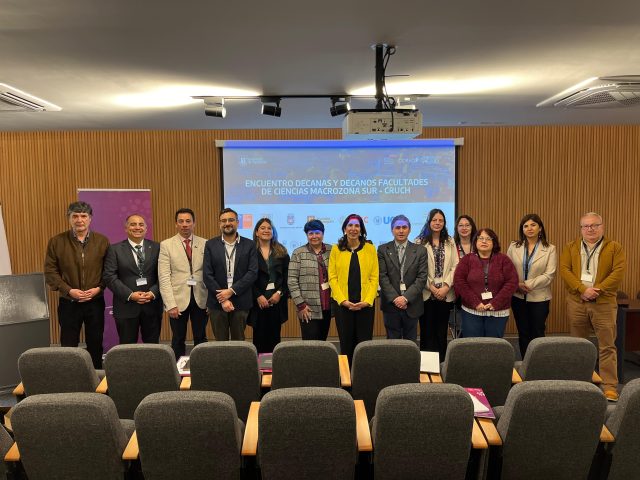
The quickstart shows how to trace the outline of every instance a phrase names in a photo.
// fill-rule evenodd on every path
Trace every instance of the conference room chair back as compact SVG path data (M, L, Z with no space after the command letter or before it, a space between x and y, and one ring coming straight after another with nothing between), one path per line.
M278 343L273 352L273 362L272 367L273 373L271 389L275 390L280 388L301 387L340 387L340 379L338 357L338 351L332 343L326 341L306 340L296 340Z
M504 405L511 386L515 355L512 345L506 340L497 338L462 338L452 340L448 346L444 361L441 367L441 374L444 382L457 384L466 388L482 388L492 407Z
M27 350L21 354L18 360L18 368L26 396L33 395L51 393L84 392L94 392L99 383L99 377L93 366L90 354L84 349L72 347L42 347Z
M9 434L2 425L0 428L0 456L1 454L0 463L0 478L6 478L7 470L7 465L3 460L6 454L9 450L13 444L13 440Z
M352 392L353 398L363 400L369 417L373 416L378 395L383 388L393 385L409 383L420 383L420 351L416 344L409 340L386 340L372 340L359 343L354 350L351 375L352 379Z
M550 380L527 381L516 385L510 391L497 425L497 429L503 441L503 447L490 456L489 478L528 480L546 479L563 480L586 479L598 445L605 416L607 402L601 390L592 384L580 381Z
M522 379L526 381L533 380L575 380L591 382L598 355L595 345L587 339L561 336L557 337L540 337L531 341L522 362L516 362L515 366Z
M353 479L357 457L356 422L354 403L350 395L342 389L326 387L303 387L281 389L269 392L262 398L258 420L258 459L263 480L296 480Z
M260 374L258 368L256 347L250 343L242 341L228 341L226 342L212 342L202 343L194 347L190 356L191 390L214 391L226 393L234 400L239 418L246 420L251 402L260 400Z
M113 347L106 355L104 363L109 395L113 400L117 408L120 418L133 419L135 410L141 401L148 395L152 393L167 391L178 391L181 379L176 366L175 356L172 349L168 345L156 344L127 344Z
M604 452L604 457L600 463L601 469L601 479L607 478L611 480L628 480L632 478L640 478L640 379L635 379L626 384L623 389L616 405L612 406L606 421L606 425L615 438L615 442L605 445Z
M181 478L193 480L206 479L240 479L241 458L240 454L244 425L238 418L234 400L225 393L205 391L185 391L183 392L164 392L151 394L142 401L135 412L135 422L142 469L145 480L171 480Z
M472 428L474 420L473 404L468 394L462 387L452 384L407 384L386 387L379 394L371 426L374 451L374 479L379 480L409 478L464 479L470 454Z
M60 393L29 396L15 407L12 418L12 423L15 439L18 445L22 464L29 480L51 479L80 480L90 479L95 480L122 479L128 466L121 458L128 441L128 437L133 430L133 421L125 422L131 426L125 429L119 418L113 401L107 396L96 393Z

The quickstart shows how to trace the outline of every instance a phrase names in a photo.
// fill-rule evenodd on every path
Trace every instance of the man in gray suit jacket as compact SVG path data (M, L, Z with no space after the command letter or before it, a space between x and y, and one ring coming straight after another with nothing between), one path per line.
M144 343L159 343L162 315L162 302L159 289L158 274L158 259L160 247L159 243L144 238L147 231L146 222L142 216L134 214L126 218L125 227L128 239L110 246L105 259L104 270L104 280L106 285L113 293L113 312L119 337L121 344L137 342L139 329Z
M380 295L385 328L389 339L399 339L403 338L416 341L418 319L422 315L424 307L422 293L427 281L427 253L424 247L412 243L408 239L411 228L410 220L405 215L398 215L392 219L391 228L394 240L378 247Z

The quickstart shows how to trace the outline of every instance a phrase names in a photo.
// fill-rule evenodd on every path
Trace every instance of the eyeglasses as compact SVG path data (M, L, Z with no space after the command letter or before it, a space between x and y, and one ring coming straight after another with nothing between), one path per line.
M586 230L595 230L599 228L602 224L592 224L590 225L581 225L581 229Z
M230 223L234 223L238 220L234 218L229 218L231 219L221 219L219 220L221 224Z
M491 242L494 240L490 237L486 237L481 236L477 237L477 240L482 241Z

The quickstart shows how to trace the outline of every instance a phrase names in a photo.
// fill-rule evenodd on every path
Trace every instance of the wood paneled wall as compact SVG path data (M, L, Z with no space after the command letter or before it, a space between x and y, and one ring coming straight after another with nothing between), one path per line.
M152 193L155 239L164 239L174 234L173 213L178 207L189 206L197 213L197 232L206 238L219 234L216 217L220 207L220 163L214 142L223 139L340 139L340 131L336 129L295 130L129 131L35 132L0 132L0 195L14 274L41 271L47 238L67 228L64 209L76 196L76 188L150 188ZM640 204L640 126L526 126L506 127L424 128L423 138L463 137L466 144L460 149L458 179L458 211L473 215L479 226L494 227L506 251L509 241L516 238L519 221L523 214L536 211L544 220L550 241L559 248L579 234L578 221L582 212L597 211L604 216L607 234L622 243L627 252L628 268L622 290L634 298L640 287L640 255L635 240L640 238L640 223L637 218L637 208ZM552 333L568 332L568 325L564 313L564 294L561 281L556 279L547 330ZM55 295L51 295L51 342L59 340ZM291 320L283 327L283 336L299 336L299 325ZM375 334L381 336L384 332L379 311L376 316ZM169 323L164 319L162 339L170 339ZM507 331L516 332L511 321Z

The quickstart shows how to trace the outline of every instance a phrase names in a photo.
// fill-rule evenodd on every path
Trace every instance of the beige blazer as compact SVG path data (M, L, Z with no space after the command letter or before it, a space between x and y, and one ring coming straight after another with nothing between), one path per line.
M524 283L533 290L526 295L526 300L530 302L539 302L551 299L551 284L556 274L558 260L555 246L551 245L544 247L541 243L537 249L530 267L528 278ZM524 244L516 248L516 243L512 242L508 248L507 255L513 262L519 277L519 282L523 282L524 274L523 270ZM524 295L517 291L513 296L524 299Z
M186 284L191 275L188 259L180 235L176 235L161 242L158 263L158 271L160 291L164 305L165 310L169 310L177 306L180 311L184 311L189 305L191 287ZM200 308L205 309L207 300L207 290L203 282L203 263L206 239L193 235L192 256L193 276L197 283L193 288L195 300Z
M450 289L445 299L447 302L451 302L455 301L455 293L453 287L454 274L459 260L455 244L452 238L449 238L445 243L445 255L443 269L443 283L447 284L450 288ZM433 249L429 244L424 245L427 251L428 273L427 283L423 292L423 300L425 301L430 298L432 294L429 288L435 277L435 259Z

